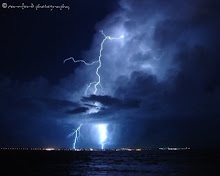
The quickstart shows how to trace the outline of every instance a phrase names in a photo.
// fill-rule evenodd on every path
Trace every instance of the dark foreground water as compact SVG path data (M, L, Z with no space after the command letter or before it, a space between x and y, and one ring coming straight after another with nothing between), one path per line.
M193 151L159 151L123 152L83 152L61 151L0 151L1 169L1 176L13 175L16 176L20 175L37 176L70 176L68 175L77 176L103 176L101 175L110 176L114 175L125 176L192 176L220 176L220 156L218 151Z

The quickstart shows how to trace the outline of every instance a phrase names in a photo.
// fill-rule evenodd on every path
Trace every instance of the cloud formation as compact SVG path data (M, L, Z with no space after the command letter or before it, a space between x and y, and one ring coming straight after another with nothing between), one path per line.
M115 112L117 111L108 111L108 113L103 113L104 110L92 116L100 116L105 119L110 119L121 124L121 129L125 124L130 129L125 138L126 141L134 132L140 137L139 142L145 136L155 140L159 140L161 136L155 136L153 131L164 136L163 131L166 131L167 137L162 142L167 143L172 142L171 138L178 143L189 143L195 139L199 144L205 145L206 140L212 143L220 136L216 134L220 123L219 118L220 113L218 108L220 96L219 91L220 90L218 78L220 75L218 68L220 66L219 57L219 53L216 49L220 42L215 39L219 37L218 30L220 26L217 22L220 15L218 10L219 6L219 2L198 0L193 2L189 1L180 2L174 1L163 1L159 0L153 1L120 1L121 9L111 15L103 22L97 25L97 29L103 29L107 35L118 36L122 34L126 37L121 41L110 41L106 42L102 60L102 67L100 71L102 77L101 81L104 89L108 96L92 96L82 100L93 100L109 106L121 104L117 101L125 99L139 100L138 106L134 110ZM99 34L97 34L92 50L86 54L95 57L98 48ZM186 140L183 136L186 132L193 135ZM197 138L197 133L202 133L206 139ZM145 130L141 123L147 124L148 128L156 130ZM182 141L176 140L178 136L185 139ZM140 128L132 125L132 123L140 124ZM209 127L213 126L212 130L207 130L206 123ZM176 129L179 134L174 134ZM93 72L89 71L91 77ZM124 132L122 131L116 135Z
M88 90L89 95L84 95L87 85L97 79L95 71L97 65L87 66L80 63L73 73L59 81L56 85L52 85L47 79L40 77L28 82L13 81L6 78L1 78L0 86L1 124L9 124L13 130L15 121L19 121L17 129L22 129L25 134L31 126L37 125L33 134L37 134L37 128L40 128L42 120L45 128L46 124L59 130L61 134L71 132L73 126L83 122L94 123L109 123L109 134L113 138L108 144L116 147L127 146L134 146L138 143L142 146L151 146L170 145L181 146L185 144L195 146L220 145L218 141L219 137L220 115L219 107L220 101L220 64L218 47L220 26L218 21L220 16L220 5L217 0L205 1L206 0L182 1L170 0L166 1L160 0L121 0L118 10L109 15L105 20L97 24L93 42L89 50L82 53L82 57L77 59L84 59L89 62L97 60L103 36L98 32L101 28L107 36L118 37L124 34L124 40L107 40L104 45L102 60L102 65L100 69L101 81L104 93L99 89L96 95L92 95L94 89ZM12 133L8 132L7 136L14 138Z

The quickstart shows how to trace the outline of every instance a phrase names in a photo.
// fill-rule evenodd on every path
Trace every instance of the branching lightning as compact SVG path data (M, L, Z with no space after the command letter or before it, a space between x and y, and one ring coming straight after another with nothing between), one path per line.
M68 135L68 137L70 137L74 136L73 149L76 149L76 144L80 137L81 136L82 136L80 132L80 131L82 124L80 124L78 128Z
M101 61L102 56L102 52L104 48L104 44L106 40L118 40L124 38L124 37L122 34L120 37L116 37L106 36L104 32L102 31L104 30L100 30L100 32L104 37L104 38L101 43L100 46L99 55L98 60L91 63L87 63L86 61L82 60L76 60L72 57L68 58L64 60L64 63L69 60L71 60L75 63L81 62L88 66L93 64L98 63L98 65L96 69L96 72L95 72L98 79L97 81L91 82L87 85L87 87L85 91L85 95L87 95L88 90L90 89L93 84L94 86L94 90L93 94L96 94L98 89L97 87L99 86L101 87L101 91L104 91L102 90L101 81L101 77L99 73L99 71L102 65L102 59Z
M103 89L101 83L101 76L99 73L100 68L101 70L102 63L102 59L101 61L102 56L102 52L104 48L104 44L106 40L118 40L124 38L124 37L122 34L120 37L116 37L106 36L102 29L100 32L104 37L100 45L99 56L98 55L98 60L94 61L90 63L89 63L84 60L76 60L72 57L68 58L63 61L64 65L66 62L67 61L71 60L75 63L80 63L80 62L85 64L86 66L90 66L95 64L98 63L98 65L95 72L98 79L97 80L97 81L90 82L87 86L86 91L85 89L85 94L86 96L88 91L94 84L94 90L93 94L96 94L98 89L98 86L100 86L102 93L103 91ZM78 128L67 136L70 137L74 136L73 149L76 149L76 145L81 135L80 131L82 124L80 124ZM101 135L101 142L102 150L104 147L104 143L107 137L106 125L100 125L99 127L99 131Z
M72 57L66 59L62 62L65 64L65 62L69 60L73 60L74 63L82 62L83 63L86 65L93 65L93 64L98 62L99 61L95 61L91 63L87 63L86 61L82 60L76 60Z

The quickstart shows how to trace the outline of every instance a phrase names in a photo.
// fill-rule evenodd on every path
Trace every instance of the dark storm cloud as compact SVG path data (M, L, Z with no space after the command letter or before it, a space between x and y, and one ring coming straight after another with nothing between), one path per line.
M98 106L91 104L85 103L82 105L93 108L97 107Z
M28 82L24 82L14 81L6 78L2 78L3 80L1 83L0 87L1 93L1 98L0 102L1 106L5 107L6 108L1 108L1 111L8 111L8 108L13 109L18 113L22 110L26 109L27 112L31 112L33 110L32 114L36 114L35 113L34 109L38 109L37 113L45 111L52 111L57 110L57 112L61 112L68 108L80 106L75 102L69 101L70 100L59 99L59 94L63 94L64 93L60 92L55 97L53 92L56 91L57 94L56 88L49 84L47 80L44 78L40 77Z
M120 101L116 98L114 98L110 96L104 95L106 96L96 95L92 95L89 97L83 97L82 100L83 101L87 102L91 101L89 102L93 101L91 102L97 101L103 104L104 105L110 106L112 105L119 104Z
M78 114L87 112L89 109L90 108L84 107L79 107L77 108L76 108L72 110L67 111L66 113L69 114Z
M107 95L103 96L99 95L92 95L89 97L83 97L82 100L84 102L98 102L105 106L110 107L114 107L120 109L121 109L138 108L140 103L140 101L135 99L123 99L123 100L113 97Z
M76 107L80 104L70 101L66 100L62 100L50 98L43 98L39 99L39 101L45 104L48 108L57 109L61 109L67 107Z

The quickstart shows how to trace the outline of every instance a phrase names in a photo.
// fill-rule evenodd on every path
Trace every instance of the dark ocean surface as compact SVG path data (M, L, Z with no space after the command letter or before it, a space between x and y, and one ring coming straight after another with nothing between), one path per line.
M198 150L176 151L151 151L131 152L127 151L109 152L105 151L95 152L52 151L6 151L0 150L1 170L0 176L14 175L15 176L21 175L38 176L102 176L146 176L216 176L220 176L220 156L218 151L204 151Z

